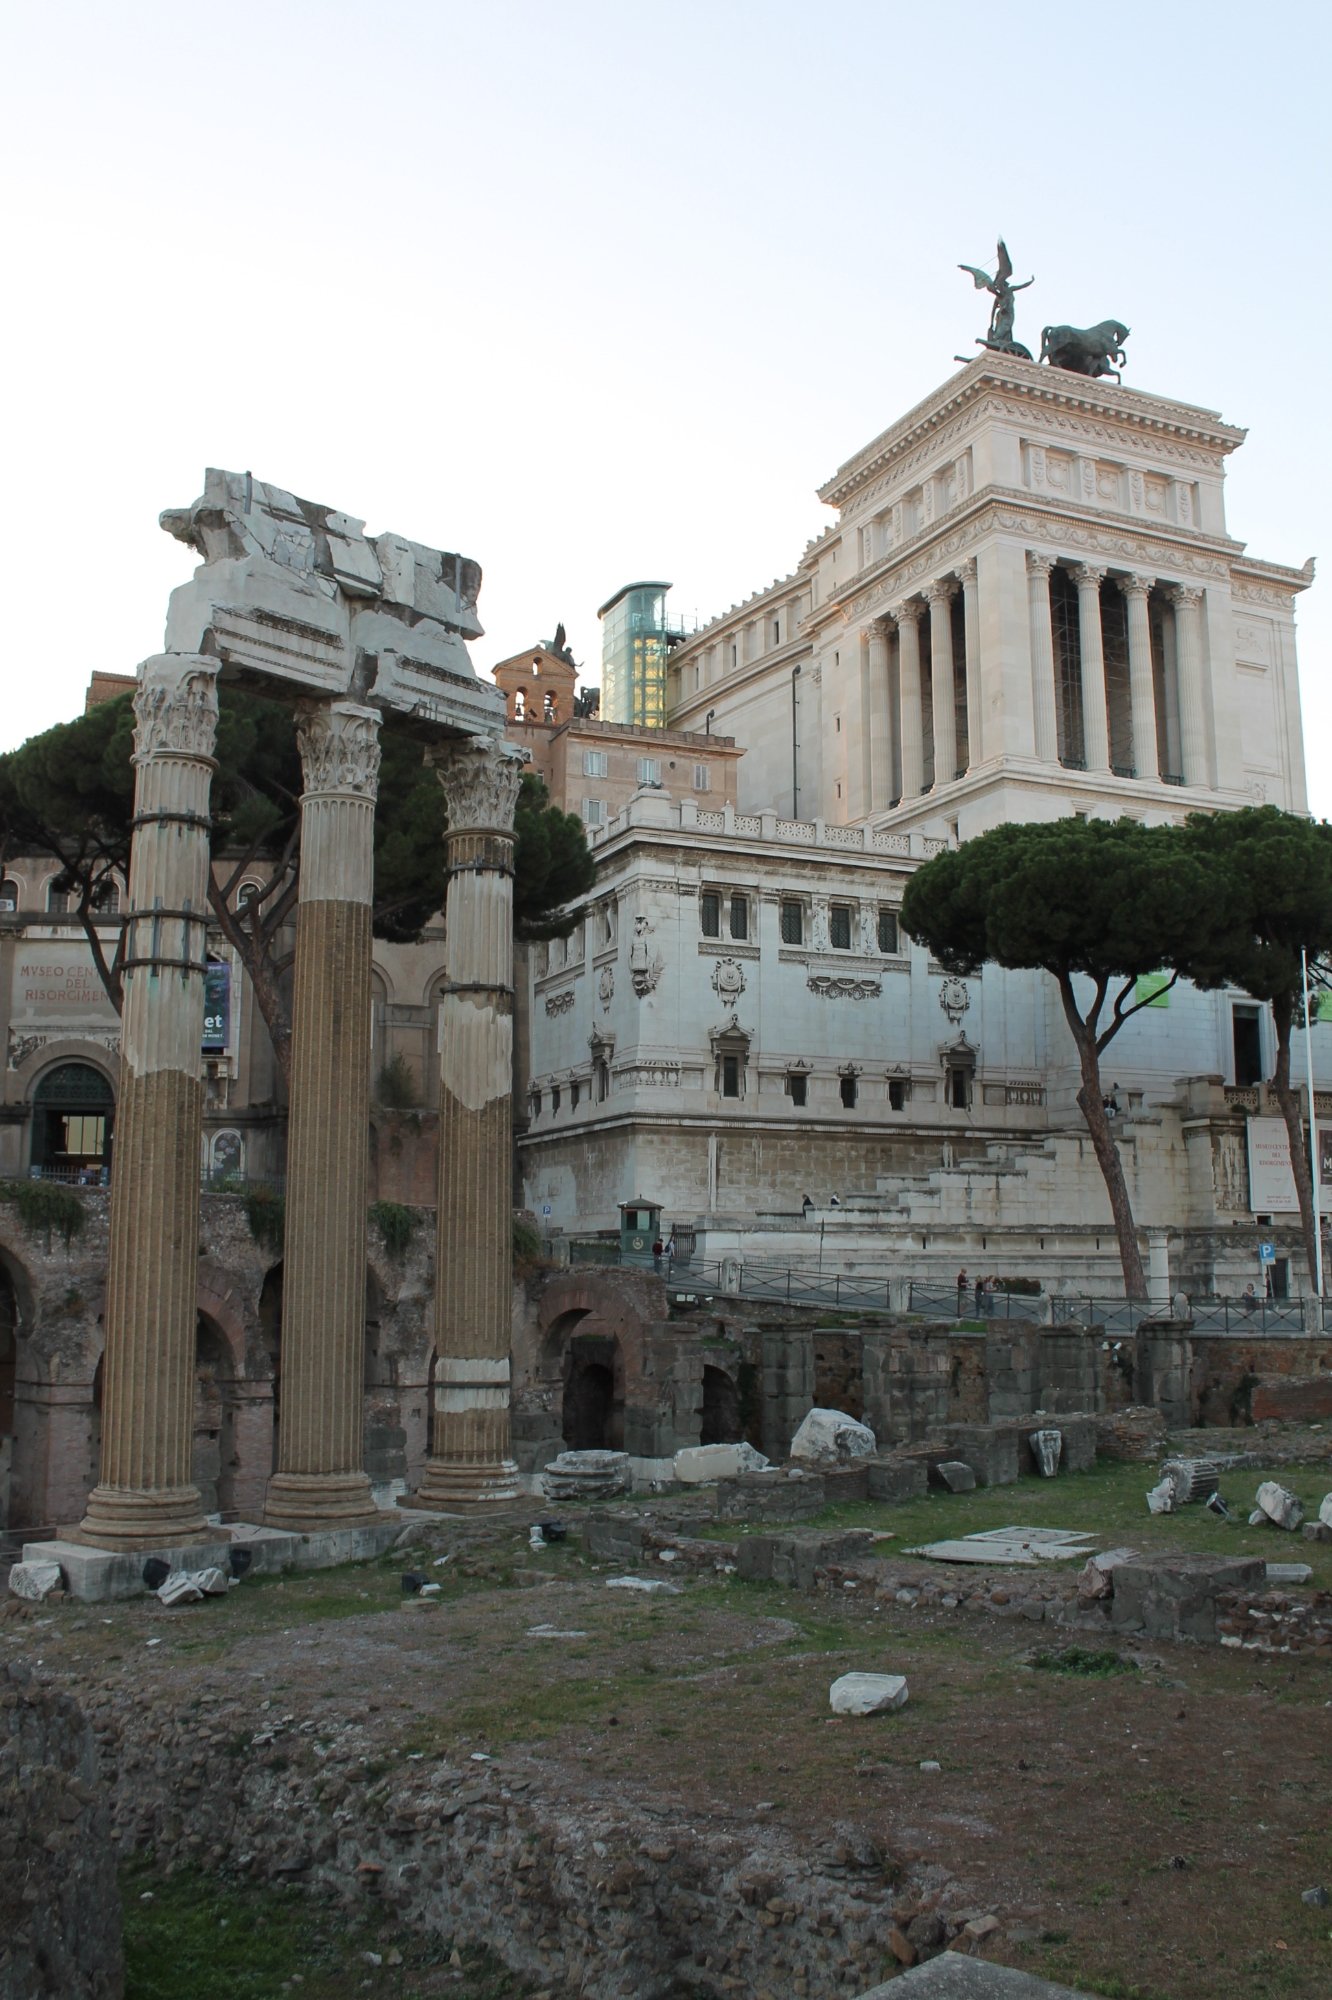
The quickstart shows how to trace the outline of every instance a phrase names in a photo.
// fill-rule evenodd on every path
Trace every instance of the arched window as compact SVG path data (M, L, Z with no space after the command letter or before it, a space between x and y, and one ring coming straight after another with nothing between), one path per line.
M121 902L121 886L112 878L107 878L98 887L91 899L91 908L99 915L113 915L119 913Z
M64 878L60 875L55 875L48 881L46 893L46 909L49 914L67 914L76 901L72 888L57 885L63 884Z
M0 914L17 914L22 898L21 887L16 879L5 877L0 883Z
M33 1131L31 1165L42 1177L98 1184L109 1162L115 1100L111 1085L102 1072L87 1064L71 1061L52 1068L39 1079L33 1094Z

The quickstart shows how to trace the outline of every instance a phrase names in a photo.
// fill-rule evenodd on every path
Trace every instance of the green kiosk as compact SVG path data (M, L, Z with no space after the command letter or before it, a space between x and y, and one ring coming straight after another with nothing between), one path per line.
M652 1262L652 1247L660 1232L661 1205L653 1203L642 1197L618 1204L621 1216L620 1243L621 1260Z

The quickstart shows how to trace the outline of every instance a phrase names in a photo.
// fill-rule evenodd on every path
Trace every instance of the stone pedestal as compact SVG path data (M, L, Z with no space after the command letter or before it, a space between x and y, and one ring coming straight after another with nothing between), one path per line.
M517 1469L510 1452L510 1334L512 1259L513 820L522 770L521 759L508 747L474 739L442 749L433 759L447 798L449 880L446 905L449 979L443 994L440 1022L441 1093L435 1311L435 1378L430 1455L415 1505L437 1509L505 1502L518 1498Z
M143 664L135 697L135 825L131 857L121 1036L121 1066L111 1193L101 1467L79 1534L87 1541L115 1551L186 1543L206 1532L200 1495L191 1480L202 1105L201 1051L205 972L210 789L217 716L216 660L190 654L157 656Z
M378 712L351 702L334 701L304 708L296 722L303 772L300 894L294 988L291 1099L288 1145L278 1470L269 1484L264 1519L273 1528L307 1531L358 1526L376 1519L362 1452L372 937L373 819L380 757Z

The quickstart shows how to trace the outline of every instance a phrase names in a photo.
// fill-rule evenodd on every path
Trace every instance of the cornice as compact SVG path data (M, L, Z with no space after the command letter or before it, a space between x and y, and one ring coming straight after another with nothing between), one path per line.
M964 409L991 394L1036 406L1047 414L1062 410L1111 422L1121 437L1125 428L1144 430L1157 439L1176 439L1209 448L1212 459L1230 452L1242 442L1247 432L1222 422L1219 413L1133 389L1115 388L1048 366L990 355L977 358L841 466L818 491L824 503L840 507L897 458L927 436L933 439Z

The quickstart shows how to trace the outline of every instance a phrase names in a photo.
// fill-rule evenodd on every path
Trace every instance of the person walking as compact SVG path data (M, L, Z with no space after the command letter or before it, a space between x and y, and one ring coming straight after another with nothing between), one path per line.
M957 1316L961 1316L965 1309L968 1286L967 1270L963 1266L958 1273L956 1282L957 1288Z

